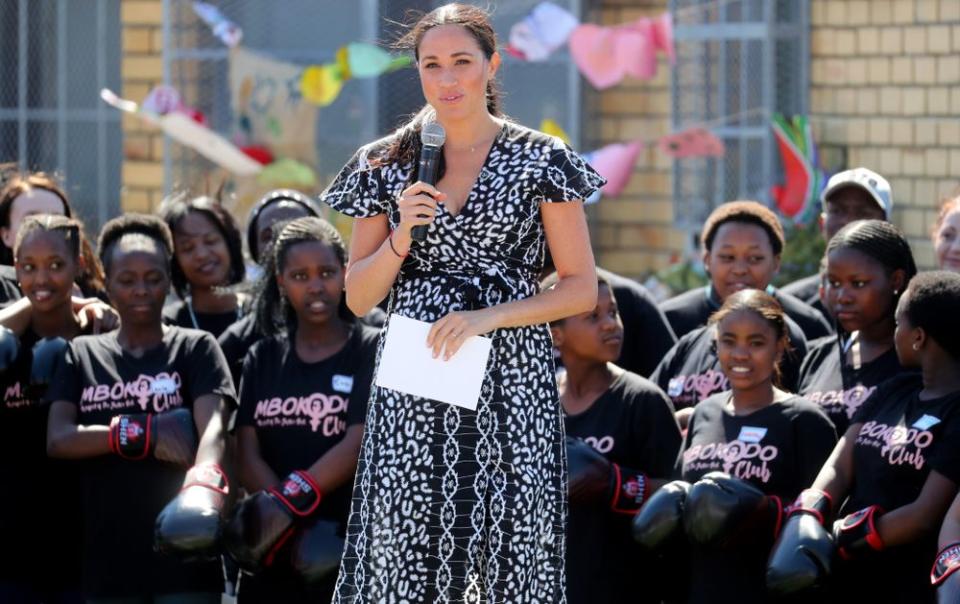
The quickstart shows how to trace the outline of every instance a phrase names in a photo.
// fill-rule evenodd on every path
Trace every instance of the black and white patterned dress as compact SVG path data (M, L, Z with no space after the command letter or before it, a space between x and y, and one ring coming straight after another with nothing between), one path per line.
M564 603L564 537L566 510L566 467L562 417L555 383L551 336L545 324L493 331L493 346L476 412L372 386L348 527L348 537L334 601L342 603L429 603L441 602ZM546 245L539 203L584 199L604 183L602 177L558 139L508 122L502 128L460 213L454 217L441 206L424 244L413 246L392 288L388 311L431 323L456 310L483 308L536 295ZM386 213L392 229L400 222L395 199L415 178L415 165L394 163L372 168L369 158L390 141L389 137L360 149L321 197L331 207L350 216L365 217Z

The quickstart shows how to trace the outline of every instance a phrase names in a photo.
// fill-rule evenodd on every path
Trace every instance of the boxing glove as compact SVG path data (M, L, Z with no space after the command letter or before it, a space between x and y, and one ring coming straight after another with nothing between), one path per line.
M783 506L779 497L766 495L754 485L722 472L710 472L691 487L687 496L683 518L685 532L690 542L695 544L716 547L731 547L751 538L766 537L772 540L778 534L782 518Z
M13 331L0 325L0 372L6 371L13 363L19 355L19 339Z
M956 570L960 569L960 542L955 542L940 550L931 570L931 582L937 589L938 602L942 604L955 604L960 601L960 574L955 574Z
M833 505L828 493L810 489L802 492L791 507L787 519L771 552L766 573L766 582L769 593L778 596L793 595L821 584L831 572L835 555L835 547L831 536L825 527Z
M198 440L191 411L182 408L160 414L144 414L118 415L111 420L109 434L109 445L112 452L126 459L141 460L151 456L155 459L189 467L195 461Z
M303 581L308 585L319 582L337 573L340 563L344 547L344 539L338 535L338 524L325 520L317 520L314 524L298 532L292 543L290 558L292 568Z
M834 523L833 528L833 533L838 555L845 560L850 560L883 550L884 545L877 530L877 520L883 513L883 509L878 506L873 505L853 513Z
M217 464L204 464L193 467L188 471L182 488L178 495L165 506L156 519L154 546L157 552L173 555L185 560L211 560L219 557L219 542L221 534L222 514L229 492L228 480L222 469Z
M632 532L634 540L643 547L651 551L661 550L683 536L683 522L685 501L691 487L690 483L678 480L668 483L655 492L643 506L632 522Z
M31 395L37 398L42 398L52 380L59 361L68 345L65 339L58 337L41 338L32 348L32 360L30 380Z
M589 505L599 503L606 505L614 512L634 515L640 509L648 493L648 480L644 474L618 465L609 461L584 441L568 437L566 441L569 473L568 494L571 504Z
M226 550L242 569L254 573L272 564L276 554L292 535L297 524L308 518L319 506L322 496L317 486L306 472L296 471L288 476L280 486L257 492L243 501L237 508L225 527L223 542Z

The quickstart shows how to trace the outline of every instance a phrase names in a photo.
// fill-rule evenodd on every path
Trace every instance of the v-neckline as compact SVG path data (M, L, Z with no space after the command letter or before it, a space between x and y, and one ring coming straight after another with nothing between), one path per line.
M458 222L470 205L476 188L483 179L488 169L488 165L495 150L506 130L508 121L504 120L498 132L494 138L488 150L478 173L474 181L468 190L465 201L456 214L453 214L446 205L441 203L444 213L455 221L453 222Z

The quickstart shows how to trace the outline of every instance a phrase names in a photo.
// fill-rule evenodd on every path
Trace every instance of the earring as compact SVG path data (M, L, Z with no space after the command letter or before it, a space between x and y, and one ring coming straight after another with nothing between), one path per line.
M919 351L920 347L919 343L913 343L912 345L912 349L915 351Z
M894 289L893 291L893 295L895 296L899 295L899 291L898 289Z

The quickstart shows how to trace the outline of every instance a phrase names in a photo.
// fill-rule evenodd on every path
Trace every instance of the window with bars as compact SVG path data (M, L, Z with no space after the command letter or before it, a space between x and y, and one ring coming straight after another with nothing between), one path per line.
M72 203L92 232L119 210L122 140L118 112L104 105L98 94L102 87L120 90L120 0L6 0L0 4L0 54L5 58L0 64L0 162L17 162L22 169L49 171L59 176L63 181Z
M675 130L705 124L724 141L726 152L722 158L680 159L673 164L674 213L678 227L696 231L716 205L735 199L753 199L771 204L770 186L782 180L780 161L770 125L774 112L789 115L806 113L808 106L809 40L809 0L670 0L670 8L675 17L675 37L677 60L672 79L672 125Z

